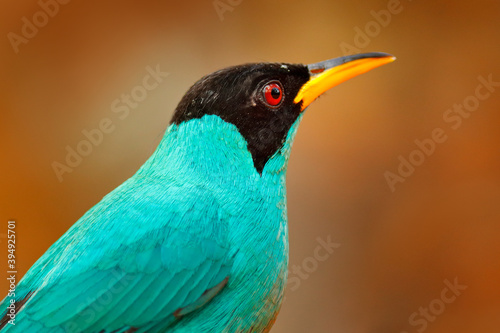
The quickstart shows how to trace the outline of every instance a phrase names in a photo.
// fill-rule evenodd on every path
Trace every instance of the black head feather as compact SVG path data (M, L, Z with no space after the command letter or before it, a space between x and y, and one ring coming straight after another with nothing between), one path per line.
M195 83L184 96L177 107L171 122L177 124L208 115L216 115L225 121L234 124L246 141L257 171L261 173L267 161L282 147L290 128L301 112L301 103L295 104L294 99L303 84L309 80L310 76L307 66L291 64L267 63L259 63L236 66L220 70L206 76ZM274 106L267 103L265 95L266 86L273 83L278 84L282 91L281 102Z

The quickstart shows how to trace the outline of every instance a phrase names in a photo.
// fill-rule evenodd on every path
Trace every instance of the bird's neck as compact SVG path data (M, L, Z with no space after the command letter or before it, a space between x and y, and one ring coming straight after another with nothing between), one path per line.
M233 182L238 179L259 180L267 179L274 182L280 179L284 183L291 147L301 116L296 121L291 128L283 145L266 164L261 174L256 170L251 154L247 148L247 143L234 125L226 122L214 115L206 115L201 118L189 120L178 125L173 123L167 130L160 144L154 153L139 171L138 175L150 177L175 179L183 181L208 183L219 182Z

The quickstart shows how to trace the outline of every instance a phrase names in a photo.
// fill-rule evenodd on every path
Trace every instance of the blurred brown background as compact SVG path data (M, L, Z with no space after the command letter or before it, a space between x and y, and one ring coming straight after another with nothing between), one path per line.
M298 133L288 172L288 187L292 278L296 278L272 332L456 332L498 332L500 327L500 86L480 87L479 76L500 83L500 1L351 1L311 0L302 2L231 0L179 1L74 1L51 8L53 18L39 13L42 8L36 0L0 4L0 99L2 134L0 241L5 255L0 264L6 272L6 245L7 219L16 219L17 267L21 276L48 247L87 210L136 171L156 147L178 101L193 82L205 74L233 64L267 61L312 63L341 55L348 44L353 52L383 51L395 54L399 60L334 88L310 107ZM104 118L110 118L114 127L70 173L64 173L60 183L52 167L54 161L65 163L67 145L75 149L85 137L81 131L96 129ZM122 119L110 108L114 100L140 86L149 66L170 74ZM389 187L385 172L398 173L400 158L419 160L415 141L429 139L436 128L442 128L447 138L407 177ZM315 257L315 248L328 239L341 245L326 259ZM40 25L37 32L23 29L34 36L22 40L23 17ZM448 122L443 118L451 107L465 103L468 109ZM467 288L454 298L445 280L453 284L455 279ZM0 284L3 296L8 288L4 277ZM474 97L478 88L483 100Z

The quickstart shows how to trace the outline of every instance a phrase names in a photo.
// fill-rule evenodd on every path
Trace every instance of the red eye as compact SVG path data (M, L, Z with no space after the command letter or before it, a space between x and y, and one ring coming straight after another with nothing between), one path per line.
M263 89L263 93L265 102L271 107L277 107L281 102L283 98L283 94L281 85L276 82L272 82L265 85Z

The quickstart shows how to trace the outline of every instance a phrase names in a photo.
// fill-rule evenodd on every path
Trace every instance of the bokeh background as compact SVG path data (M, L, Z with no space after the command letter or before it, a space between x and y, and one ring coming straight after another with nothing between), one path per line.
M311 63L353 52L383 51L395 54L399 60L334 88L310 106L298 132L288 172L288 182L291 276L300 280L287 290L287 298L272 332L455 332L499 332L500 320L500 86L491 86L490 95L461 116L462 122L455 130L443 117L455 104L473 103L480 76L500 83L500 1L486 1L335 1L327 0L289 1L209 0L199 1L74 1L59 5L59 10L44 24L37 0L0 3L0 93L2 161L0 165L1 203L0 241L4 257L0 262L6 277L6 236L8 219L16 220L18 276L22 275L47 248L90 207L130 176L141 166L157 145L179 100L192 83L203 75L227 66L248 62L272 62ZM81 131L96 129L104 118L111 119L114 129L75 167L59 181L53 169L53 162L65 163L67 145L74 149L85 138ZM401 156L407 159L417 148L415 140L430 139L435 128L441 128L448 138L409 175L391 189L386 179L386 172L397 174ZM111 108L113 101L141 84L149 66L170 74L122 120ZM32 22L34 14L41 26L33 37L13 47L11 32L22 37L23 17ZM452 285L455 279L467 288L448 305L439 300L448 280ZM339 244L326 261L314 255L322 239ZM7 281L3 277L0 282L1 294L7 293ZM419 310L432 306L427 319ZM373 13L385 19L378 24ZM379 14L390 9L390 17Z

